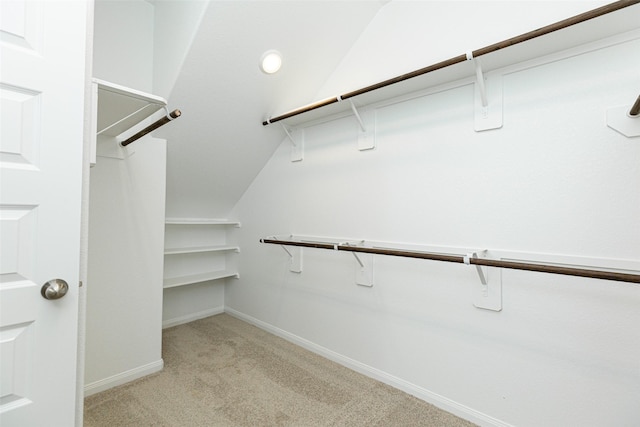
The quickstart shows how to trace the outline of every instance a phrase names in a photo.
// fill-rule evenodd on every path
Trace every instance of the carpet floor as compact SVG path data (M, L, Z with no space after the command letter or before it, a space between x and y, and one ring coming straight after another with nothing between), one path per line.
M346 368L229 315L221 314L163 330L163 357L165 366L163 371L85 398L84 427L134 427L149 426L174 427L219 426L223 427L288 426L300 427L341 426L347 427L368 426L407 426L469 427L474 425L403 392Z

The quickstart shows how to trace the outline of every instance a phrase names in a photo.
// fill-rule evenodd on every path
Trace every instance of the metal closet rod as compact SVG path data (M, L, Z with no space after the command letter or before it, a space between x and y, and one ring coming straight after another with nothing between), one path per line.
M413 258L458 263L467 263L482 266L522 270L565 275L600 279L634 283L640 283L640 275L636 274L622 273L600 270L578 268L510 261L466 257L462 255L454 255L385 248L377 248L354 246L346 244L338 244L315 242L303 242L273 239L260 239L260 243L334 250Z
M499 50L520 43L593 19L638 3L640 0L621 0L566 19L488 46L472 51L472 57L476 58ZM356 90L300 108L262 122L264 126L347 99L416 77L468 60L467 54L463 54L438 63Z
M176 118L181 116L181 111L177 109L156 121L127 139L121 142L120 145L124 147L141 138L156 129L162 126Z

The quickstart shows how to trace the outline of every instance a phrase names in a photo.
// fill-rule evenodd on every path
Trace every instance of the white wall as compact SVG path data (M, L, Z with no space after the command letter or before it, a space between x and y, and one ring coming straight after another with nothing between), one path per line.
M363 33L331 77L320 91L318 99L337 95L413 71L421 68L557 22L609 3L607 0L591 1L503 0L431 1L393 0L386 5Z
M479 281L474 268L461 265L380 256L375 258L375 286L365 289L354 284L355 261L350 254L304 249L304 271L300 274L289 272L287 254L277 246L259 244L258 239L278 233L373 240L411 244L487 249L517 258L546 255L559 261L573 259L602 266L625 265L637 269L640 256L640 171L638 138L626 138L605 125L606 108L632 103L639 91L640 43L638 39L547 64L511 72L504 76L504 124L501 129L474 133L473 85L467 85L377 109L376 150L358 152L355 120L349 117L305 129L305 157L302 162L290 163L290 143L285 140L230 214L243 222L239 234L241 278L226 286L225 309L230 312L483 425L554 426L633 426L640 420L640 340L638 335L640 288L632 284L510 270L501 271L503 310L497 312L474 308L470 294ZM337 88L350 78L349 61L390 31L374 22L337 75L332 80ZM425 48L414 45L416 56ZM382 12L390 13L392 1Z
M95 0L94 77L152 94L154 45L154 9L151 3L141 0Z
M164 1L154 2L154 28L153 83L154 93L168 99L175 83L195 34L208 4L207 0L190 0L188 1Z
M169 99L193 40L209 2L201 0L192 0L188 1L166 1L154 2L154 47L153 78L154 93ZM165 289L163 301L163 326L168 327L214 314L222 312L224 305L224 281L216 281ZM202 197L191 204L173 203L169 200L168 210L173 210L167 216L203 217L202 209L198 212L188 209L194 206L202 207L206 198ZM181 145L186 141L181 132L174 142ZM169 108L182 108L188 106L174 103ZM184 113L192 116L198 112L193 110ZM163 129L158 132L165 132L171 129ZM181 117L181 122L189 118ZM179 161L181 170L183 165ZM171 182L167 185L171 189Z
M158 370L162 368L161 348L163 245L165 191L166 144L164 140L147 137L135 142L135 154L125 160L98 157L96 166L91 169L91 184L89 230L89 264L87 290L85 387L87 394L92 394Z
M100 157L90 173L90 185L86 330L85 392L89 394L100 391L162 368L161 345L163 252L166 175L166 141L147 136L128 146L134 154L124 159ZM151 88L151 70L153 46L153 7L145 1L97 1L95 9L95 25L94 76L121 85L148 92Z

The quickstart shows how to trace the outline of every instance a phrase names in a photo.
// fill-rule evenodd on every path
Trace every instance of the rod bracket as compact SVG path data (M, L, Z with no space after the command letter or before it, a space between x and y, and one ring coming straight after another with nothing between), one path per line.
M502 284L501 279L502 269L496 268L485 267L475 264L480 283L473 284L473 305L477 308L495 311L502 311ZM488 251L484 250L479 252L481 256L478 256L478 252L473 252L468 254L463 257L464 263L468 265L474 264L472 260L480 258L486 258Z
M359 126L358 133L358 150L362 151L374 149L375 147L375 114L374 110L370 109L359 111L352 100L349 99L350 106ZM342 97L338 97L338 101L342 101Z
M374 259L373 254L350 252L354 257L356 262L355 269L355 281L356 285L366 287L373 287L374 267ZM336 246L355 246L364 245L364 241L360 241L356 243L352 242L343 242Z
M475 265L480 281L483 285L487 285L487 275L486 273L481 266L477 265ZM465 255L463 259L464 259L464 263L467 265L471 265L471 259L475 259L479 258L476 252L472 252ZM487 251L482 251L485 252Z
M288 128L285 124L281 122L281 125L292 145L291 156L291 162L295 162L302 161L304 157L304 128L300 129L292 129Z
M473 57L473 52L471 51L466 53L466 57L468 61L473 61L475 70L476 78L476 84L477 92L480 97L480 103L483 108L488 108L488 101L484 75L483 74L481 63L479 59Z
M488 130L501 128L503 123L503 91L502 74L496 73L484 73L480 59L473 56L473 52L466 52L466 59L473 62L475 72L474 99L474 130L478 132Z
M303 262L303 254L302 249L304 248L299 247L290 248L291 251L286 251L290 254L289 271L296 273L302 273L303 267L302 268Z
M289 257L289 271L296 273L302 273L302 261L303 255L301 247L291 247L287 248L285 244L279 246L286 252ZM280 240L276 236L272 236L272 240ZM261 244L263 241L261 238Z

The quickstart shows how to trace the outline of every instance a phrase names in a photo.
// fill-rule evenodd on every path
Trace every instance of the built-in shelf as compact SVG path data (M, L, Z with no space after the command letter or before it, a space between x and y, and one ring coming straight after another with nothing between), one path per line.
M166 218L165 223L165 278L163 282L163 288L171 288L234 277L238 278L240 274L231 266L235 263L231 253L241 252L239 247L229 243L229 227L240 227L240 222L214 218Z
M93 139L90 145L90 166L96 165L96 156L120 159L126 158L134 152L121 147L118 141L133 135L162 115L160 110L166 110L167 102L164 98L110 82L93 78L91 95L93 112L91 122Z
M169 225L226 225L239 227L241 225L240 222L235 221L231 221L223 219L217 219L195 218L167 218L165 223Z
M165 250L165 255L171 255L184 254L206 252L219 252L232 251L239 252L239 247L235 246L217 245L213 245L211 246L199 246L189 247L167 248Z
M236 271L221 270L223 271L214 271L170 278L165 278L163 282L163 289L171 288L189 285L208 281L234 277L238 279L239 275Z
M98 113L96 133L100 135L117 136L127 131L160 110L166 107L167 102L164 98L120 85L95 78L91 81L97 86L97 107Z

